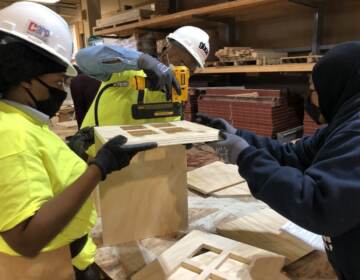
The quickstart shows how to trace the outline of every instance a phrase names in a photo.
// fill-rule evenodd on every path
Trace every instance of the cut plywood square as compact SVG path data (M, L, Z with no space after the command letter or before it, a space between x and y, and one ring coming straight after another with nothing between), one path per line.
M126 145L153 142L157 143L159 147L164 146L195 143L201 143L219 140L219 131L215 129L195 123L184 121L176 121L163 124L164 125L156 124L149 124L126 126L113 126L95 127L95 135L104 143L111 138L118 135L124 135L128 140ZM141 130L148 131L142 134Z
M280 273L284 263L284 257L258 248L216 235L194 230L191 232L159 256L157 260L151 263L137 273L131 278L134 280L160 280L167 279L175 280L192 279L197 280L216 279L259 280L288 279Z
M239 183L221 190L211 193L212 196L217 197L239 197L250 196L252 195L246 181Z
M186 229L188 216L187 211L186 166L186 158L185 147L182 145L163 147L139 153L133 158L130 165L119 171L111 173L106 180L100 183L99 190L100 210L102 218L103 230L103 240L105 245L114 245L150 237L169 235Z
M245 181L239 174L237 165L226 164L217 160L216 162L207 165L188 172L187 175L187 180L189 187L204 194L209 194L214 192L225 188Z
M312 247L301 240L293 236L286 232L281 231L281 227L288 222L288 220L271 209L267 208L256 212L233 221L224 223L217 226L217 232L226 237L246 243L253 246L277 253L286 257L288 264L293 262L313 251Z

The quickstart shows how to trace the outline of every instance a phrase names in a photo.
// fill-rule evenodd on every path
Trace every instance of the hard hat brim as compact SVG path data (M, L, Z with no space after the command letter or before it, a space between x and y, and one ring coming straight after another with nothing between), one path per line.
M32 45L34 45L38 47L43 51L44 51L51 56L54 56L67 66L66 70L65 75L72 77L74 77L78 75L77 71L71 63L63 56L58 53L53 49L46 44L41 40L31 35L26 35L13 30L10 32L9 30L2 28L0 28L0 32L3 32L10 35L10 36L14 36L23 40Z

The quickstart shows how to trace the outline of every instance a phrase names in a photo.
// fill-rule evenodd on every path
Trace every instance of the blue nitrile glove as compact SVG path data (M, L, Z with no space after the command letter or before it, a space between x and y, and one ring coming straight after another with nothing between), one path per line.
M235 128L225 120L221 118L219 118L211 117L203 113L197 113L195 118L195 122L214 128L218 129L225 132L232 134L236 134L237 129Z
M165 90L167 97L171 97L172 93L172 87L174 87L178 94L181 95L180 87L173 73L170 68L151 56L147 54L142 54L138 59L138 68L143 70L146 74L150 84L149 87L150 90Z
M69 142L67 143L70 149L72 150L80 157L84 160L87 161L88 156L86 152L89 147L94 144L94 127L92 126L90 127L85 127L81 129L75 134L69 138Z
M209 145L215 150L217 154L225 163L236 164L239 156L249 145L247 141L241 137L236 135L221 131L220 136L224 139L219 141L208 143L207 144Z
M127 142L127 138L121 135L119 135L111 139L105 144L101 148L96 155L94 160L90 161L89 164L93 164L97 165L100 169L102 174L102 180L106 180L106 175L114 171L119 170L129 165L132 158L139 152L143 151L157 147L157 143L153 142L138 144L129 145L123 146Z

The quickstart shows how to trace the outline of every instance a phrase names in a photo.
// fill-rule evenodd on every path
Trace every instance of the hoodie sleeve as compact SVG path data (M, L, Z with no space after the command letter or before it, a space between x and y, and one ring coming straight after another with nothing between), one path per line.
M76 61L81 70L87 75L91 76L98 80L103 81L108 80L111 76L111 74L129 70L139 70L137 62L142 53L135 50L125 48L115 45L100 45L81 49L76 55Z
M295 223L313 232L324 235L336 236L345 232L357 225L360 220L360 214L358 201L360 201L360 148L358 144L360 140L360 133L348 132L335 136L322 146L313 162L307 169L303 171L291 166L283 166L273 155L263 148L250 147L241 154L238 160L239 172L247 181L253 195L266 203L272 208Z
M244 129L239 129L236 134L241 137L245 139L248 143L258 149L265 149L273 158L277 160L280 165L288 165L297 168L301 170L305 170L312 162L317 150L317 146L318 140L322 132L319 129L314 136L308 137L304 137L295 143L282 144L278 141L272 139L268 137L263 137Z

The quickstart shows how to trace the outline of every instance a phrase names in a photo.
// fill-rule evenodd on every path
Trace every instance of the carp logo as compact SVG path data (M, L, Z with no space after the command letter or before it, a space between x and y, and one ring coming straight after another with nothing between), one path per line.
M46 42L48 38L51 34L50 35L50 30L43 26L36 23L32 21L30 21L28 25L28 29L27 32L32 35Z
M200 41L199 48L199 49L203 50L206 55L210 54L209 53L209 49L207 47L205 43L201 42Z

